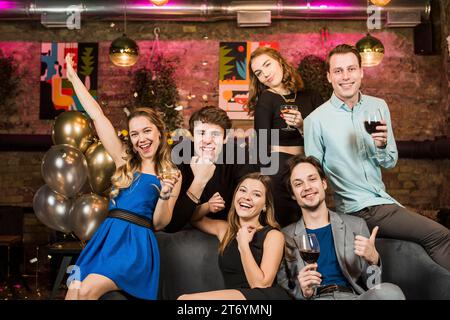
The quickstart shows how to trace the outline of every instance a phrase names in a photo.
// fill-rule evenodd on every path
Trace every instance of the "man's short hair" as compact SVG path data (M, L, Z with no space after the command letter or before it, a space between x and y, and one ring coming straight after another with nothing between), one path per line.
M232 123L226 112L222 109L218 107L214 106L207 106L197 111L192 114L189 120L189 129L192 135L194 135L194 126L197 121L200 121L204 123L214 124L221 127L225 130L232 128Z
M331 50L328 54L326 61L326 69L329 73L330 69L330 60L333 55L337 54L341 54L352 53L357 57L359 66L360 68L362 65L361 56L359 52L356 47L351 45L345 44L340 44Z
M322 167L320 163L315 157L309 156L307 157L301 154L291 157L287 162L287 167L284 176L285 183L290 194L294 196L290 180L290 178L295 167L299 164L304 163L308 163L315 167L317 170L321 179L326 181L326 177Z

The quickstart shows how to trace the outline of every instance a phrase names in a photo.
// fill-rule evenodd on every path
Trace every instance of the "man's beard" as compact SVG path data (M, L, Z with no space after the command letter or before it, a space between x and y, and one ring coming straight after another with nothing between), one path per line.
M304 209L310 211L314 211L320 207L325 200L325 198L320 198L316 205L308 205L304 203L300 205L299 203L299 205L301 209Z

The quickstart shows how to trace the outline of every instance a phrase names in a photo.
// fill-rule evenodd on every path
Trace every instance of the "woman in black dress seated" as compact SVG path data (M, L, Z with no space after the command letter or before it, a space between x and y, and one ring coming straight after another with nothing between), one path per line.
M276 275L283 257L284 245L284 237L274 218L273 199L270 184L270 178L259 173L252 173L243 177L235 191L230 211L228 215L228 221L214 220L204 216L199 218L193 217L192 224L204 232L217 236L220 242L219 247L219 266L222 272L227 289L182 295L178 299L185 300L228 300L290 299L286 291L276 283Z

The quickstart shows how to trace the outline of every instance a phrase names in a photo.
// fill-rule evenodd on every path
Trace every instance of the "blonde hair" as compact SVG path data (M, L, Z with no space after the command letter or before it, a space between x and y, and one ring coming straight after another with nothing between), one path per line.
M242 177L237 186L234 192L230 210L229 211L227 221L228 219L228 228L222 240L219 245L219 253L222 255L225 249L233 239L235 239L237 233L240 228L239 220L234 203L237 192L243 182L248 179L258 180L263 184L265 188L265 192L266 202L265 204L266 210L261 212L259 217L259 221L262 226L266 226L269 225L279 230L281 228L278 224L275 219L274 212L274 203L271 188L271 180L269 176L265 176L258 172L254 172L246 175Z
M304 84L302 79L300 75L294 67L281 56L280 52L272 48L268 47L258 47L251 55L249 63L250 69L253 59L259 56L265 54L270 57L277 61L280 65L282 69L283 73L282 83L285 89L289 90L292 93L296 92L304 88ZM250 78L249 93L249 97L246 106L250 115L253 115L254 113L258 98L268 87L261 83L254 73L251 71L249 72Z
M171 160L171 151L167 141L167 132L166 127L161 117L156 110L148 108L135 108L129 115L127 119L127 125L129 126L131 119L138 117L146 117L150 122L156 126L160 134L160 142L154 156L156 175L160 175L163 169L175 167ZM131 139L126 140L126 155L123 159L125 160L125 164L117 168L111 179L112 187L110 194L111 199L115 198L119 193L120 189L128 188L133 182L135 173L141 170L141 163L142 161L138 153L133 150Z

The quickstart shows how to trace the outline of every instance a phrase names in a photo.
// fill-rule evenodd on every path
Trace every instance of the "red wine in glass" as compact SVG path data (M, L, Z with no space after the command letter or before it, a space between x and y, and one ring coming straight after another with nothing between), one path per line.
M381 122L382 121L366 121L368 120L364 121L364 126L367 132L370 134L374 133L379 132L376 128L378 126L382 125Z
M366 110L365 113L364 125L365 129L368 133L369 134L380 132L375 128L378 126L382 126L381 121L383 118L381 111L378 107L374 110Z
M307 264L311 264L316 263L318 259L320 254L320 247L319 242L315 234L313 233L309 233L311 234L306 234L302 235L299 248L298 248L300 252L301 257Z
M310 250L300 250L300 254L302 259L308 264L311 264L316 263L319 258L320 254L320 251Z

